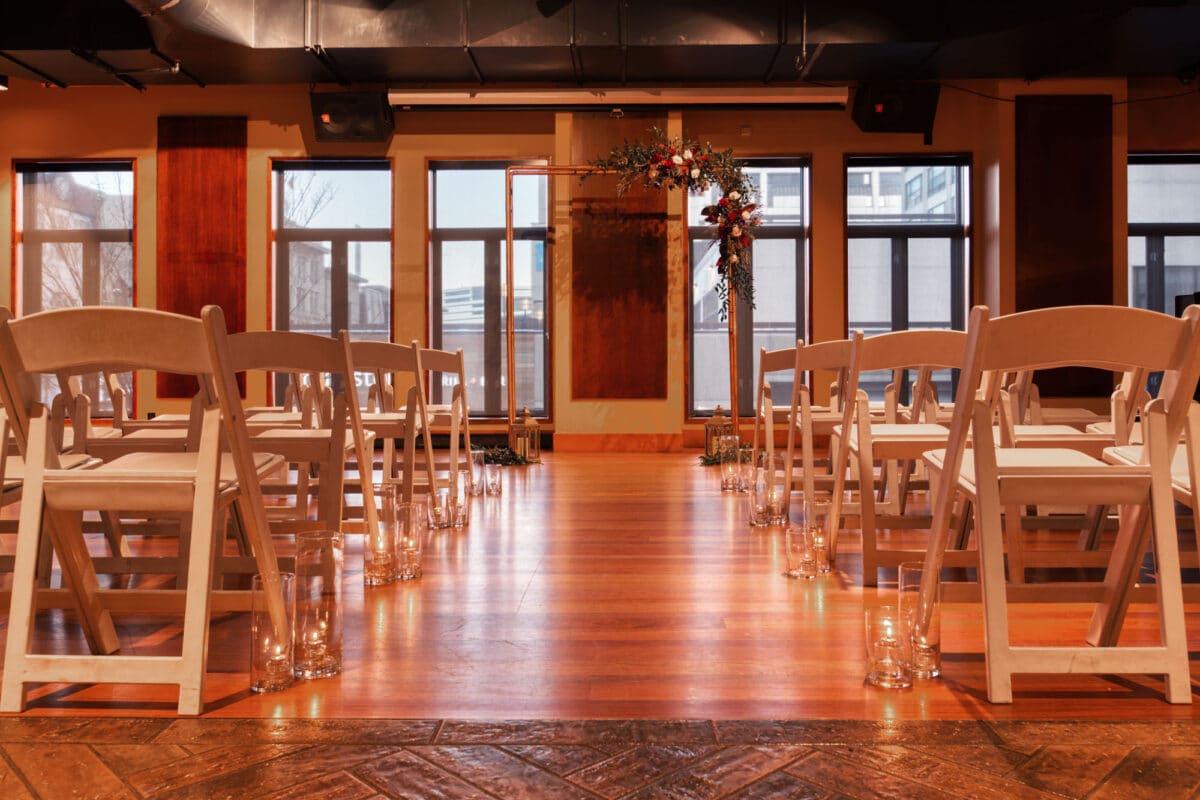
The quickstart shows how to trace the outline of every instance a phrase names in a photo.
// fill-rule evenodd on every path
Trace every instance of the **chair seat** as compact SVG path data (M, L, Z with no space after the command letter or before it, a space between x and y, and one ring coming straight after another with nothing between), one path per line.
M362 423L375 432L377 436L387 438L401 438L405 434L407 423L407 414L404 410L394 412L361 412ZM416 421L416 429L420 430L420 420L419 417Z
M996 448L997 479L1003 482L1007 479L1025 479L1026 485L1042 483L1046 491L1053 491L1052 486L1058 480L1079 481L1080 477L1096 480L1103 478L1131 479L1140 487L1149 476L1148 467L1130 464L1115 466L1077 450L1066 448ZM974 495L976 489L975 460L966 454L962 460L958 482L961 489ZM941 472L944 466L945 450L932 450L922 454L931 471Z
M181 475L195 475L197 454L189 452L181 453L166 453L138 452L122 456L86 472L90 478L94 473L107 474L132 473L151 473L169 477ZM281 456L270 453L254 452L253 457L256 471L261 476L267 474L282 465L283 460ZM229 453L222 454L219 476L222 484L228 484L236 480L236 471L234 461Z
M1082 429L1088 425L1100 422L1104 419L1102 415L1084 408L1060 408L1043 406L1040 410L1041 421L1045 424L1059 424Z
M871 423L871 439L874 444L889 442L909 444L916 444L929 441L929 448L935 447L939 444L944 444L950 432L944 425L925 423ZM857 448L857 429L851 429L850 447ZM834 428L835 434L840 435L840 425Z

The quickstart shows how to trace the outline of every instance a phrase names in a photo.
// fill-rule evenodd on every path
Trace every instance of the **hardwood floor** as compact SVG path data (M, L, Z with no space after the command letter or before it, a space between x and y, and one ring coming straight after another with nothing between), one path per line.
M357 536L347 555L345 671L266 696L249 694L246 614L214 615L203 719L174 720L175 692L154 687L51 685L40 687L24 715L0 718L0 787L19 786L34 796L56 797L51 756L84 766L95 758L125 796L263 796L288 789L280 762L309 765L288 796L320 796L334 775L347 776L337 796L687 796L940 796L1013 796L1016 787L1037 787L1056 796L1190 796L1200 782L1200 707L1166 704L1159 677L1139 676L1018 676L1012 706L992 706L985 698L979 607L948 603L943 610L944 676L898 692L864 686L863 605L884 601L890 588L861 589L856 531L844 534L836 575L807 583L784 578L780 530L753 531L743 522L742 496L722 495L716 470L699 467L694 454L548 454L542 465L505 470L503 496L479 498L468 531L435 533L427 544L424 577L413 583L363 589ZM1014 637L1032 642L1083 634L1089 608L1030 605L1013 614ZM123 648L149 654L179 646L175 621L135 615L117 618ZM35 637L40 649L83 650L84 641L66 614L42 613ZM1148 607L1132 608L1123 642L1155 640L1157 617ZM1200 650L1200 616L1189 606L1189 641ZM145 775L175 768L175 783L155 784ZM253 748L232 760L220 750ZM557 789L536 790L552 777Z

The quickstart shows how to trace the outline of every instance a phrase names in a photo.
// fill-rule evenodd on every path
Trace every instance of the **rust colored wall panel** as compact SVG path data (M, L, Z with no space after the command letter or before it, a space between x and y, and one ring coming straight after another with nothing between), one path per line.
M243 117L160 117L158 121L157 184L157 309L196 316L206 304L217 304L223 309L230 332L244 330L246 325L246 174L247 120ZM194 383L174 376L159 375L157 388L159 397L190 397L195 391Z
M618 199L615 176L592 176L576 188L571 206L572 244L572 363L572 395L574 399L665 399L667 395L667 302L667 192L632 189ZM585 163L606 153L622 140L644 139L650 126L666 127L664 117L634 114L618 119L599 114L576 117L572 147L574 163Z
M1017 311L1066 305L1113 303L1112 105L1110 95L1049 96L1018 96L1016 107L1016 226L1015 305ZM1110 376L1091 370L1052 370L1035 376L1043 396L1108 396L1112 388Z
M627 213L621 201L594 199L572 204L572 396L577 399L617 398L624 399L665 399L667 395L667 248L666 215L662 213Z

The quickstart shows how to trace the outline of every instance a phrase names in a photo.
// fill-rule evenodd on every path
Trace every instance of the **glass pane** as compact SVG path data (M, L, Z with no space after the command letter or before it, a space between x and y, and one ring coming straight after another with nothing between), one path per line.
M126 306L133 306L133 243L123 242L101 242L100 247L100 301L101 305Z
M377 170L308 170L300 168L289 168L282 171L283 227L288 228L322 228L327 229L366 228L387 229L391 228L391 175L386 166Z
M515 228L530 227L543 227L547 226L548 204L547 188L549 179L543 175L516 175L513 179L513 223ZM501 215L505 209L501 204ZM500 225L504 225L503 216Z
M288 268L289 306L286 330L329 335L331 326L331 289L330 280L331 254L328 242L281 242L278 246L285 249Z
M748 163L744 170L756 192L763 225L798 225L807 224L807 167L797 166L770 167ZM700 212L704 207L716 203L723 194L715 184L707 192L691 194L687 202L688 223L690 227L707 226Z
M545 247L543 242L519 241L514 243L514 316L516 379L516 402L518 412L527 405L536 416L545 414L546 339L545 334ZM504 396L502 412L507 412L507 396Z
M847 168L847 201L848 225L902 224L906 225L963 224L959 200L962 169L953 165L940 164L920 166L889 166L885 165L851 166Z
M710 413L718 404L729 411L728 324L719 318L719 299L715 289L718 278L715 268L718 252L716 243L711 240L693 240L690 249L692 260L692 356L691 360L692 382L692 412Z
M56 242L42 247L42 264L40 309L25 309L31 311L58 309L83 305L83 255L84 247L82 243L72 242Z
M440 247L442 287L441 307L442 333L438 348L451 351L461 348L464 352L468 407L482 413L485 408L486 367L484 361L484 244L481 240L460 242L443 242Z
M1200 223L1200 164L1131 164L1128 168L1128 223Z
M352 338L382 341L390 341L391 329L390 319L391 299L391 248L388 242L366 242L354 241L349 244L348 325Z
M130 229L133 221L132 184L132 171L81 171L67 172L31 172L22 174L25 203L30 203L33 216L28 230Z
M908 239L908 280L909 328L951 328L951 241L945 238Z
M1129 304L1133 307L1149 309L1149 304L1147 282L1147 261L1146 241L1145 237L1128 237L1129 290Z
M431 172L436 183L436 204L434 226L440 228L475 228L490 227L503 229L505 225L504 180L504 171L493 169L444 169Z
M892 330L891 243L889 239L850 239L847 243L847 271L848 329L861 330L867 335Z
M1165 272L1164 276L1166 308L1161 309L1167 313L1175 314L1175 296L1186 294L1190 295L1200 290L1200 237L1173 236L1164 238L1164 254Z

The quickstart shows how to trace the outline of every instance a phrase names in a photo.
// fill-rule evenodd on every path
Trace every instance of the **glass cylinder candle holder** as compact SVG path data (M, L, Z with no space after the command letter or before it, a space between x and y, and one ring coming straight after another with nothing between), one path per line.
M787 565L784 575L791 578L801 578L811 580L816 577L816 564L813 558L811 531L802 525L794 526L789 525L784 530L784 543Z
M267 587L262 576L257 574L252 577L251 590L251 647L250 688L252 692L261 693L277 691L287 688L294 682L294 663L293 636L295 605L294 573L279 573L279 589L283 604L283 619L272 618Z
M471 477L469 472L459 470L452 476L448 510L451 526L455 528L464 528L469 526L471 509Z
M423 573L421 559L423 542L427 531L428 515L425 502L419 501L397 504L396 549L398 560L398 577L402 580L413 580L422 577Z
M374 484L374 494L378 506L377 523L373 528L368 522L363 551L363 575L365 585L384 585L394 582L396 575L396 562L394 525L398 486L392 483Z
M341 533L326 531L296 533L296 590L295 675L304 678L316 678L336 675L341 671L343 626L342 579L344 564L344 547Z
M485 484L486 494L491 495L500 495L502 492L502 480L501 465L493 463L489 463L485 465Z
M748 521L751 527L763 527L770 524L770 518L767 503L767 487L765 475L763 470L756 468L748 471L746 483L746 497L748 516Z
M429 529L441 529L450 527L453 521L451 508L450 489L445 487L435 489L429 494L427 510L427 521Z
M732 434L726 434L718 437L718 447L721 475L721 490L728 492L740 491L742 482L742 468L739 436Z
M470 493L473 496L479 496L484 495L486 479L486 451L481 448L473 448L470 453L472 470L471 472Z
M868 608L865 613L865 625L867 657L867 681L872 685L883 688L905 688L912 685L912 676L910 662L910 642L908 632L898 607L892 604Z
M933 594L926 600L929 606L922 608L921 586L925 571L924 562L902 562L898 569L898 604L911 644L911 665L913 677L921 679L937 678L940 674L940 582L936 583Z
M828 574L832 572L832 559L829 545L828 514L830 505L828 502L805 500L802 507L803 524L809 529L813 538L813 550L818 574Z
M756 481L761 483L763 494L763 503L769 525L784 525L788 520L791 493L787 484L787 475L785 469L786 458L784 453L763 450L759 452L755 460Z

